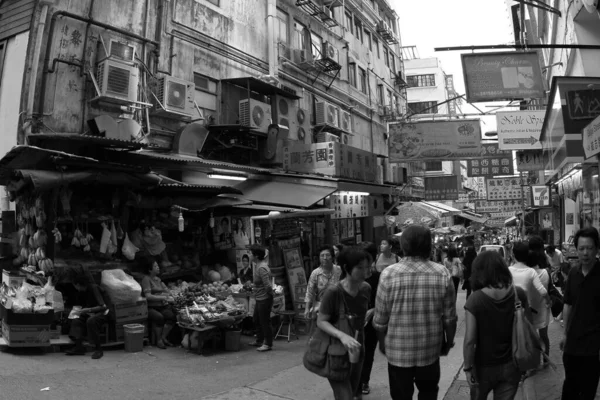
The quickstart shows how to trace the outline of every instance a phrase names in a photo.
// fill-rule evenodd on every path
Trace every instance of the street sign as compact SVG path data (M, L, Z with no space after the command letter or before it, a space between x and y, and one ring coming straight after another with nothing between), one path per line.
M533 205L537 207L542 207L550 205L550 189L546 186L532 186L533 196Z
M487 183L487 192L488 200L517 200L521 199L523 195L521 183L519 177L513 177L511 178L494 178L486 179ZM523 186L525 198L529 197L530 190L530 186Z
M512 111L510 112L498 112L496 113L499 148L503 150L528 150L543 149L539 140L545 116L545 111Z
M517 151L516 154L517 166L517 170L521 172L526 171L536 171L543 170L548 162L547 154L545 154L540 150L533 150L531 151Z
M589 119L600 116L600 91L591 89L592 90L576 90L567 92L567 99L569 115L572 119Z
M499 150L497 143L492 143L490 144L482 144L481 154L483 157L479 159L467 160L467 176L473 177L480 176L509 175L514 175L514 170L512 156L512 151L507 151Z
M590 124L585 127L583 131L583 145L585 153L586 159L600 153L600 116L593 120Z

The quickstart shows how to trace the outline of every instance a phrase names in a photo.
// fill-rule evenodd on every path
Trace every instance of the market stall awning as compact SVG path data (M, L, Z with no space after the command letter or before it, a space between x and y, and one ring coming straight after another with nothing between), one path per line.
M248 200L260 203L287 206L295 208L307 208L312 206L316 203L337 190L336 186L322 186L289 182L249 179L235 186L244 193L243 197Z
M152 173L144 174L104 171L98 171L61 172L42 170L30 170L20 169L15 172L26 180L31 182L36 190L44 191L65 185L77 183L96 184L116 186L122 186L134 188L157 187L161 181L160 176ZM10 190L11 184L8 185Z
M455 208L446 205L442 203L427 201L423 201L414 204L430 209L442 217L452 216L454 215L458 215L462 212Z
M517 217L515 216L514 216L505 220L505 223L504 221L505 226L516 226Z
M394 186L383 185L371 183L343 180L339 179L338 181L338 190L343 191L362 192L371 194L375 195L380 194L384 194L391 195Z
M194 184L178 183L161 183L161 184L152 189L152 193L159 193L172 196L179 194L197 194L208 195L231 194L241 195L242 193L240 190L233 187L225 186L198 185Z
M482 216L473 215L473 214L463 211L456 215L462 218L468 219L474 222L476 222L482 224L486 222L488 220Z
M250 218L253 220L266 220L280 219L310 217L322 216L334 214L335 210L327 208L317 208L319 209L304 210L300 210L285 212L273 212L268 215L258 216L254 216Z

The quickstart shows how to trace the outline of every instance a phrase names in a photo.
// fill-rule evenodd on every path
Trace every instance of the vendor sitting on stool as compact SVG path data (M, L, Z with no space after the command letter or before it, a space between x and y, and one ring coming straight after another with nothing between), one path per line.
M66 352L67 355L83 355L87 352L82 343L87 332L88 342L94 346L95 350L91 357L93 359L99 359L103 357L103 353L99 336L105 325L108 321L107 308L100 290L96 284L90 283L86 276L79 275L74 279L73 284L78 292L78 297L75 304L84 307L80 310L79 318L71 319L71 326L69 335L75 342L75 346Z
M141 265L145 274L146 274L142 280L141 284L143 292L148 302L148 310L149 322L153 325L154 338L153 340L158 348L165 349L165 344L169 346L174 346L167 339L176 321L176 317L171 304L175 301L170 295L167 287L158 276L160 269L158 263L152 258L141 259Z

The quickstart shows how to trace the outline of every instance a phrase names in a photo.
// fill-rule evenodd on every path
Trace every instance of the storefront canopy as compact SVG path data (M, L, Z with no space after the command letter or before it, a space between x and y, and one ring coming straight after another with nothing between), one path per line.
M467 219L481 224L485 223L487 219L482 216L479 215L474 213L470 213L465 211L463 211L458 214L459 217Z
M455 208L446 205L442 203L426 201L420 202L415 204L422 207L427 208L436 213L442 217L457 215L461 214L461 211Z
M235 186L236 188L244 193L243 197L248 200L259 203L284 206L295 208L307 208L312 206L319 201L328 196L337 190L337 186L321 186L304 183L285 182L281 181L249 179Z

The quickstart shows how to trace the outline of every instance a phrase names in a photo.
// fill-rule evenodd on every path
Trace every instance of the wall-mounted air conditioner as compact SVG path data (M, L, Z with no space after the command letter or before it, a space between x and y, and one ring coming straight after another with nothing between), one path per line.
M290 129L289 136L289 140L296 140L308 144L312 144L312 130L310 112L299 107L296 112L296 116L295 120L297 125L295 129Z
M334 61L334 62L339 64L339 52L337 48L331 43L326 41L323 42L322 51L322 59Z
M331 9L324 5L323 8L323 13L330 19L334 18L333 17Z
M340 110L340 128L345 131L351 133L352 131L352 116L349 112L342 110Z
M272 97L271 104L272 114L273 118L273 122L281 126L287 127L290 131L294 130L297 126L297 112L298 108L297 101L292 99L287 98L282 96L277 95Z
M340 137L334 134L327 132L321 132L316 135L316 143L335 142L340 143Z
M239 112L240 124L243 126L249 127L256 131L266 134L269 126L272 122L271 109L271 105L252 99L244 99L239 102Z
M136 102L138 98L139 71L137 67L108 58L97 64L96 79L98 96L92 100L103 100L119 104L126 104Z
M169 76L164 76L158 80L158 83L154 92L155 98L153 99L155 107L152 114L174 116L188 118L193 115L194 105L194 93L195 87L194 83Z
M350 146L353 146L353 143L352 136L348 134L342 133L341 136L340 142L343 144Z
M316 103L316 116L315 114L316 121L316 125L328 125L334 127L339 128L339 111L338 107L330 103L323 101Z
M135 61L136 49L134 45L127 42L116 39L110 39L108 43L101 39L98 42L98 46L97 61L100 62L110 58L111 59L127 63L133 64Z

